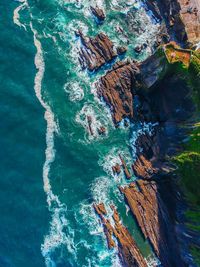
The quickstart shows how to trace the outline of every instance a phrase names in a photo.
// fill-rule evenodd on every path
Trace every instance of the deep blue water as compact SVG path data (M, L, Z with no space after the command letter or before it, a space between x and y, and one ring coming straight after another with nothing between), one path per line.
M104 24L100 26L96 24L89 11L89 7L92 1L83 1L29 0L22 2L1 0L0 7L0 27L1 31L0 40L0 84L1 88L0 115L1 128L0 132L1 160L0 168L1 172L0 181L0 266L26 267L31 266L35 267L46 266L55 267L74 266L94 266L103 267L120 266L117 251L108 251L102 227L92 207L93 202L105 202L107 206L113 201L118 208L124 223L133 235L145 257L151 256L151 251L149 246L143 239L132 216L126 213L126 208L117 186L126 183L123 173L119 178L114 176L111 169L112 165L119 161L118 152L124 155L129 167L134 157L134 139L145 126L139 125L133 125L126 130L122 124L118 129L114 129L109 110L96 99L94 82L105 72L107 67L92 75L80 69L77 53L80 44L74 33L77 28L81 28L89 35L94 35L101 31L105 31L116 44L126 44L124 37L116 33L116 27L123 27L127 34L130 41L127 57L136 57L133 51L133 46L153 37L157 26L145 12L137 1L98 1L106 11L107 18ZM133 18L145 31L136 37L125 22L125 14L132 8L135 14ZM86 115L90 115L94 118L93 129L95 133L94 137L89 136L86 121ZM100 124L106 126L107 133L106 137L98 137L97 128ZM146 51L139 60L144 59L150 51Z

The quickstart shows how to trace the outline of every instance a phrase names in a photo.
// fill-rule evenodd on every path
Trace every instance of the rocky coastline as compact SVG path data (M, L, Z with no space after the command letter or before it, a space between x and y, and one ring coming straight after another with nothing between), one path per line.
M164 267L176 267L197 266L189 253L190 238L179 231L179 224L186 231L186 227L180 219L184 211L179 208L181 203L184 199L177 182L178 178L176 173L177 167L171 159L183 150L182 143L190 130L186 127L189 121L193 122L195 111L191 90L190 69L195 60L199 63L199 59L191 48L197 47L200 40L200 10L198 1L192 0L185 1L181 0L153 1L146 0L145 4L147 9L153 13L154 17L163 22L163 32L159 33L154 54L144 61L139 63L132 60L117 61L95 84L98 98L104 101L110 110L115 128L124 120L156 123L153 133L143 133L136 141L136 159L132 166L132 171L137 181L130 181L128 185L121 186L119 189L131 211L145 239L149 241L154 253ZM112 214L112 223L107 217L107 213L104 203L94 203L94 208L103 226L109 248L118 247L119 256L123 266L146 267L147 263L130 233L120 220L120 215L117 211L115 206L111 205ZM79 55L79 60L82 67L92 71L96 71L105 64L117 58L119 54L126 52L127 48L115 48L113 43L105 33L100 33L95 37L87 37L79 30L76 34L81 38L82 45ZM111 167L113 172L119 174L123 169L126 179L130 180L132 175L121 155L119 155L121 163ZM92 13L102 21L107 17L102 10L91 8ZM173 194L169 194L172 187L177 190ZM135 107L135 98L138 99L139 104Z

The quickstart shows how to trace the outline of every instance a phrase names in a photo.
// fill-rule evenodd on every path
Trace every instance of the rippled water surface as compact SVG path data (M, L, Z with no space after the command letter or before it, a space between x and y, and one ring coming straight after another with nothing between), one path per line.
M1 126L1 150L0 207L1 211L0 230L1 237L0 246L0 266L8 267L47 266L53 267L76 266L94 266L103 267L120 266L116 250L108 251L102 227L92 207L93 202L105 202L108 208L110 203L117 205L124 223L133 235L145 257L151 257L151 250L141 235L134 220L128 211L117 186L127 183L122 173L117 177L112 174L112 165L119 162L118 154L122 153L129 167L133 160L135 149L134 144L135 138L144 130L150 130L150 125L133 125L126 129L122 124L115 130L108 108L97 99L94 82L111 67L106 66L96 73L90 73L81 70L77 54L81 42L75 35L75 30L80 29L87 35L94 36L102 30L111 38L115 45L128 45L127 57L141 60L151 53L153 39L159 26L145 11L140 1L107 0L103 1L53 0L38 0L10 1L2 0L0 4L0 23L1 35L0 58L1 100L0 104ZM88 7L97 4L105 10L107 17L104 25L97 25ZM138 59L134 53L133 46L148 41L148 47ZM89 136L86 115L92 116L93 136ZM101 124L107 128L106 137L99 136L97 129ZM128 24L125 19L127 12L131 15ZM119 34L119 27L123 28L124 32Z

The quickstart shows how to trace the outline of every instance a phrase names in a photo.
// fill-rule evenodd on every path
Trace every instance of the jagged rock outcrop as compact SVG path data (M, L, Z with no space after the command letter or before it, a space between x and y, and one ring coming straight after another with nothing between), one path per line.
M116 164L113 166L112 165L112 169L113 173L119 175L121 171L121 167L118 163Z
M107 240L109 249L118 246L119 256L121 261L123 265L123 266L130 267L147 267L147 264L145 260L139 250L134 240L130 234L127 228L123 225L121 221L118 213L116 209L112 204L111 207L112 211L113 209L113 215L112 217L114 224L110 224L112 223L104 216L106 215L105 211L105 207L102 203L100 204L94 205L94 208L96 212L99 216L103 225ZM102 212L102 206L104 207ZM117 244L116 245L115 238L117 242Z
M159 195L159 191L158 186L156 182L152 181L137 180L137 181L130 184L130 185L120 189L124 196L143 233L145 238L149 240L156 254L164 267L174 266L180 267L184 265L181 262L178 249L178 244L174 232L173 226L170 220L166 207L162 201ZM174 259L174 254L176 256Z
M180 42L186 42L191 45L195 45L200 42L200 2L197 0L163 0L159 1L153 0L154 1L146 0L146 4L149 9L153 12L155 16L161 20L163 19L166 23L168 29L169 35L170 33L172 39L176 38Z
M124 174L127 179L130 179L131 177L131 173L129 171L125 161L121 155L119 153L119 157L121 161L122 167L124 171Z
M117 46L117 51L118 55L121 55L127 52L127 47L123 46L119 46L118 48Z
M132 62L127 61L125 62L118 62L113 66L112 70L107 72L105 76L101 77L99 81L96 84L97 90L97 94L99 98L104 100L109 107L111 111L113 120L116 126L120 122L125 118L133 119L133 90L136 83L136 77L139 72L139 70L136 64Z
M92 13L99 21L99 22L103 22L104 21L106 17L104 12L103 9L99 8L98 6L94 7L91 6L90 8Z
M81 38L82 46L80 49L79 56L79 61L83 69L87 68L87 69L91 71L96 70L106 63L110 61L117 56L117 52L112 41L109 39L107 35L103 33L99 33L96 37L93 38L82 35L84 34L80 31L79 31L75 33Z
M150 179L156 174L157 174L158 169L154 168L152 162L149 160L143 155L139 155L137 159L133 165L132 166L133 171L136 177L144 179Z

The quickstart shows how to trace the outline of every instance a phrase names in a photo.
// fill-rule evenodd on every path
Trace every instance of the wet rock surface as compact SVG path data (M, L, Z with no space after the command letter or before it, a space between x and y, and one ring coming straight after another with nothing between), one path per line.
M165 205L160 197L159 192L158 186L156 182L152 181L137 180L137 181L130 184L130 185L120 189L124 195L127 202L131 210L137 221L140 228L143 233L145 238L149 240L156 254L160 260L163 266L167 267L172 266L183 266L180 260L178 249L178 244L175 236L173 227ZM176 256L174 259L174 254Z
M119 153L119 157L121 161L121 162L125 177L127 178L125 179L131 179L131 175L130 171L129 171L125 161L121 155Z
M91 6L90 8L92 13L99 21L99 22L103 22L104 21L106 17L104 12L103 9L99 8L98 6L94 7Z
M150 179L156 174L157 174L158 169L154 168L151 161L145 158L145 156L141 155L140 155L132 166L133 171L136 177L138 177L144 179Z
M136 81L136 75L140 72L136 64L132 62L127 61L125 62L118 62L113 66L112 70L107 72L105 76L101 77L99 81L96 84L97 90L97 94L99 98L104 100L109 107L111 111L113 120L116 126L120 122L125 118L133 119L134 114L133 113L133 91Z
M81 31L77 31L75 34L81 38L82 46L80 49L79 56L79 61L83 69L87 68L87 69L91 71L96 70L106 63L110 61L116 57L117 55L116 49L114 49L114 45L112 41L110 40L106 34L102 33L100 33L95 37L94 38L85 36L83 34Z
M121 167L118 163L116 164L113 166L112 165L112 169L113 173L119 175L121 171Z
M130 234L127 228L123 225L121 221L118 213L115 207L116 206L111 205L111 208L113 212L112 218L114 223L110 224L112 223L105 217L105 213L103 211L102 213L102 208L103 204L96 204L95 203L94 208L96 212L99 216L103 225L107 240L109 249L110 248L115 247L117 246L121 262L122 262L123 266L130 267L146 267L148 266L145 260L139 250L134 240Z

